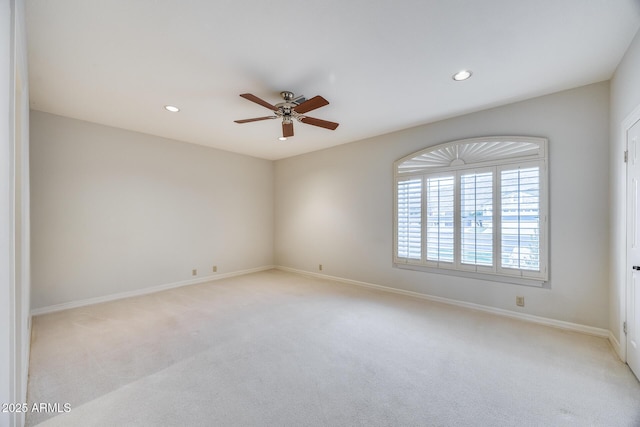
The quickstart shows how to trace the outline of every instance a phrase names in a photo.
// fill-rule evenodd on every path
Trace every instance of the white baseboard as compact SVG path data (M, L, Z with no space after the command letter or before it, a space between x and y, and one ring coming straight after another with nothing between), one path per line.
M31 315L34 316L51 313L64 310L112 301L131 297L143 295L180 287L214 281L232 277L239 276L276 268L272 265L268 265L255 268L226 273L211 275L183 281L159 285L136 290L75 301L48 306L31 310Z
M472 303L466 302L410 291L364 282L333 276L286 267L280 266L276 266L278 270L286 271L308 276L316 277L348 284L366 287L392 293L404 295L427 300L485 312L538 324L549 326L565 330L578 332L594 336L611 339L617 342L609 330L538 316Z
M626 355L624 355L620 343L617 338L611 331L608 331L608 337L607 337L611 345L621 361L626 362Z

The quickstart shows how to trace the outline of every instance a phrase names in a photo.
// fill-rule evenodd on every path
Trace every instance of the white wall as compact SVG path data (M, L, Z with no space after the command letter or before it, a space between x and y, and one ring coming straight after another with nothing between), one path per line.
M16 320L11 309L12 289L13 285L12 274L12 255L11 238L13 226L11 219L12 204L11 199L12 166L11 162L12 152L12 136L10 124L12 115L11 96L13 89L11 50L11 0L0 0L0 48L0 110L0 213L0 283L0 372L0 402L11 402L14 398L12 385L9 379L14 368L12 359L13 345L12 328ZM9 414L0 414L0 427L10 426Z
M273 265L273 163L269 161L43 113L31 111L31 203L33 236L32 307L37 308L191 280L193 267L199 270L198 277L213 275L211 266L216 265L220 274Z
M609 84L604 82L451 119L317 152L277 161L275 170L276 210L275 258L278 265L318 273L318 264L322 263L324 274L515 311L515 295L525 295L526 307L517 311L600 328L608 328L608 285L609 245L608 228ZM550 289L544 289L392 268L392 163L397 159L425 147L457 139L490 135L522 135L547 137L549 141L550 183Z
M26 402L27 373L28 369L30 326L29 305L30 301L29 264L30 243L29 234L29 124L26 43L24 19L24 3L20 0L0 0L0 101L0 180L0 403ZM21 426L24 421L24 414L0 412L0 426Z
M640 47L640 31L635 37L618 67L611 81L610 116L611 131L610 142L610 170L611 242L610 312L610 329L614 337L624 346L622 330L622 324L625 320L625 309L622 298L625 291L626 281L626 230L625 225L626 217L625 213L626 205L626 166L623 160L623 153L626 148L626 141L622 129L623 122L640 104Z

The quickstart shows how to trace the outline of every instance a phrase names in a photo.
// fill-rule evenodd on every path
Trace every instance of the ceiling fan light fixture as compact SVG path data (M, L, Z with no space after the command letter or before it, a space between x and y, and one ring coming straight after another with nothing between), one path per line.
M270 110L273 115L264 117L258 117L249 119L235 120L239 124L278 118L282 118L282 135L279 139L283 141L290 137L294 137L294 128L293 123L294 119L302 123L319 127L331 130L335 130L340 124L311 117L305 115L306 112L313 111L330 103L320 95L307 99L303 96L296 97L292 92L284 91L280 94L284 101L280 103L273 105L252 94L248 93L240 94L241 97L260 105Z
M177 107L172 105L166 105L164 106L165 110L166 110L170 112L179 112L180 110L181 109Z
M463 81L468 79L472 76L472 72L469 70L462 70L452 75L453 80L458 81Z

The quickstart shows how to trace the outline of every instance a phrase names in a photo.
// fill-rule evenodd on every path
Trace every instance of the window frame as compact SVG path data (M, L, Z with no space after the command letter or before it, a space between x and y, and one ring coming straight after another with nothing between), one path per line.
M458 140L432 146L410 154L394 162L393 211L393 266L399 268L533 286L544 286L549 279L548 261L549 257L549 202L547 139L539 137L509 136L492 136ZM506 267L502 265L502 218L501 173L505 170L523 169L538 166L539 188L539 221L538 226L539 270L534 270ZM492 171L492 266L462 263L462 247L461 176L481 172ZM454 217L453 224L454 246L454 258L452 263L427 260L427 180L440 176L454 176ZM398 186L401 181L421 178L421 208L420 259L398 257Z

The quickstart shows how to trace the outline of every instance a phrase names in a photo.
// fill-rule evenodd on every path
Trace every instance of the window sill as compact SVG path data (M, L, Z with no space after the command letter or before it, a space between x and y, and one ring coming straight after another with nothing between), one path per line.
M393 267L401 269L425 272L430 273L462 277L480 280L505 283L527 286L550 289L549 282L542 279L528 278L494 274L479 273L475 272L440 268L428 267L414 264L398 263L394 262Z

